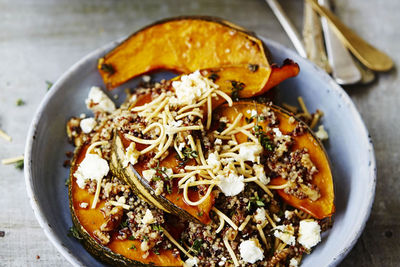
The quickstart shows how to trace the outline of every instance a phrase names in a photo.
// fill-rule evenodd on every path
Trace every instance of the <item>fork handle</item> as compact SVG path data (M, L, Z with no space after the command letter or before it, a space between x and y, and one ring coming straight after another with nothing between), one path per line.
M378 71L386 71L390 70L393 66L393 62L389 56L374 47L359 36L352 30L342 23L340 19L337 17L330 11L318 4L317 0L307 0L320 15L325 17L328 21L336 34L345 46L352 52L355 57L367 67L373 70Z

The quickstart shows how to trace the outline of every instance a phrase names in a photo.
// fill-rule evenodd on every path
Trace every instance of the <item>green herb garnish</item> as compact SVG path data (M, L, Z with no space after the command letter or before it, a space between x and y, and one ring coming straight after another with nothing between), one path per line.
M22 99L18 99L16 102L16 105L19 106L25 105L25 103Z
M137 249L135 245L133 243L132 245L129 249L137 250L135 249Z
M53 86L53 82L47 80L45 81L47 86L47 91L51 89L50 88Z
M249 64L248 67L251 72L256 72L258 70L259 66L258 64Z
M135 240L135 237L132 235L128 237L128 240Z
M22 159L20 160L14 163L16 164L14 165L16 169L23 170L24 166L24 160Z
M75 226L73 226L69 228L68 236L73 237L79 240L82 240L83 238L80 234Z
M70 184L70 178L67 178L65 181L65 186L69 186Z
M208 79L212 80L214 83L219 77L219 75L215 73L212 73L209 77L208 75Z
M163 228L160 226L162 225L154 224L153 223L152 228L154 231L163 232Z
M105 72L108 73L109 77L110 76L115 73L115 71L114 67L110 64L103 63L103 65L102 63L100 69Z
M198 253L199 255L203 242L203 240L199 239L196 239L193 244L191 248L197 256Z
M240 82L238 82L233 80L231 81L232 89L231 87L232 92L231 97L233 101L239 101L239 92L244 89L245 85L244 83Z

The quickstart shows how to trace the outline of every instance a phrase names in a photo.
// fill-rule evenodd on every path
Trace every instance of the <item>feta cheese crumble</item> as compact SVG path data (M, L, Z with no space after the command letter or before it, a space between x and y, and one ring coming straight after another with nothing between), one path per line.
M238 194L244 190L245 185L243 181L245 176L241 175L239 177L233 164L233 163L229 163L224 169L222 173L224 174L219 174L215 177L221 182L217 185L226 196L234 196Z
M266 185L270 182L270 178L266 176L263 165L256 164L252 166L255 172L255 176L257 177L259 181L265 185Z
M266 212L264 208L257 208L256 213L254 217L254 220L258 223L263 224L266 220Z
M134 165L138 162L139 155L140 157L140 153L137 149L136 151L136 144L135 142L131 142L129 146L126 149L125 158L123 164L123 168L127 167L130 162L133 166Z
M150 182L152 178L156 173L156 170L150 169L148 170L144 170L142 173L143 176L146 180Z
M74 175L76 178L77 185L81 188L85 188L86 181L92 179L96 180L99 182L103 177L107 175L109 171L109 167L108 162L96 154L87 154L81 163L80 163L78 168Z
M246 262L253 264L257 261L265 259L264 258L264 252L262 248L261 250L258 240L247 240L240 243L239 249L241 258Z
M322 141L326 140L330 137L329 136L323 125L321 125L317 128L319 129L315 132L316 137Z
M280 225L275 227L274 236L278 238L285 243L292 246L296 244L295 243L294 229L292 225Z
M96 125L97 124L95 119L93 118L85 118L80 121L80 126L83 132L87 134L88 133L89 133L93 130Z
M243 159L245 161L258 162L260 158L259 157L263 150L262 146L258 144L246 144L248 145L244 145L240 146L239 153L239 157Z
M114 102L98 87L94 86L90 89L88 97L85 102L88 108L94 112L101 112L112 113L116 108Z
M188 258L185 262L185 267L193 267L198 266L199 260L197 257L191 257L193 258Z
M172 87L174 88L176 96L176 104L181 105L187 105L194 104L196 100L202 96L206 91L220 87L211 80L201 75L200 71L196 71L190 74L181 76L181 80L172 82Z
M298 267L298 261L294 258L292 258L289 263L289 266L292 267Z
M213 153L209 153L207 160L207 164L213 168L213 171L217 171L220 167L221 166L221 162L219 156L217 152Z
M155 218L153 217L152 212L148 209L147 209L145 214L143 218L142 219L142 223L145 224L151 224L156 222Z
M308 219L300 221L298 237L298 242L302 245L308 249L309 249L317 244L321 241L321 235L320 237L321 228L319 224L315 221L311 219Z

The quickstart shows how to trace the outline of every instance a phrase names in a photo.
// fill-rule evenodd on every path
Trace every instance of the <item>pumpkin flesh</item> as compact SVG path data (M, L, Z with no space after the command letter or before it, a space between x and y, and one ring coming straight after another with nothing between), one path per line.
M277 190L279 195L289 204L294 207L304 211L316 218L321 219L331 216L335 212L333 181L329 161L325 151L321 143L313 135L311 130L307 126L307 130L303 135L297 136L293 136L294 142L290 151L306 148L312 161L319 171L313 176L312 184L318 187L320 191L320 197L316 201L312 201L308 198L300 199L292 195L285 193L283 189ZM219 116L225 116L231 123L240 112L244 115L238 126L242 126L247 124L245 119L255 108L259 113L265 105L252 102L236 102L233 107L228 107L227 105L223 105L214 112ZM289 123L289 119L292 115L282 109L275 106L269 106L276 115L279 122L278 127L283 134L288 134L292 132L300 122L296 119L294 123ZM279 177L271 180L270 185L283 185L288 181ZM247 136L242 133L237 133L236 138L240 144L247 141ZM267 127L268 121L260 121L259 124L264 129Z
M105 200L99 200L95 209L91 209L90 206L94 198L94 194L90 194L87 190L80 188L76 183L76 179L73 175L79 164L84 158L88 144L79 149L71 169L70 182L70 193L71 211L76 220L73 220L77 229L82 233L87 233L90 237L84 237L84 242L90 243L89 245L92 249L96 246L92 246L93 242L97 242L97 247L101 246L104 251L124 256L127 260L126 261L132 260L138 263L148 264L152 263L157 266L182 266L182 262L179 256L175 257L172 253L172 250L160 250L158 255L157 255L151 251L148 257L144 259L143 256L145 252L141 251L140 248L141 242L138 240L120 240L116 238L117 234L115 233L111 235L111 240L106 246L102 246L93 233L95 230L100 229L100 227L105 221L103 214L101 211L105 204ZM80 207L81 202L89 203L89 208L84 208ZM130 249L134 244L137 249Z
M188 17L162 21L145 28L132 35L109 53L99 60L98 69L107 87L112 89L137 76L155 70L171 70L180 73L189 73L199 69L212 68L227 65L254 64L269 66L267 58L261 41L245 32L238 27L219 19L203 17Z

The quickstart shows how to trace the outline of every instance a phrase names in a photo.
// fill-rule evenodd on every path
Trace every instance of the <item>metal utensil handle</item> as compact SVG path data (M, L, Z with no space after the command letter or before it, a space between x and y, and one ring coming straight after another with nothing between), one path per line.
M294 46L298 52L302 57L306 58L307 56L304 46L301 40L300 36L295 27L286 14L280 5L276 0L265 0L268 4L277 18L284 29L288 35Z
M307 0L320 15L326 17L332 28L336 34L342 42L353 54L356 58L360 60L364 65L373 70L378 71L386 71L390 70L393 66L393 62L389 56L375 48L364 40L353 31L341 22L339 18L337 17L331 12L325 8L318 4L317 0Z
M349 52L331 29L329 24L325 17L321 17L322 26L324 34L325 39L325 43L329 61L332 69L332 75L335 80L340 84L353 84L361 80L362 76L360 71L356 66ZM329 0L318 0L319 4L329 9Z

